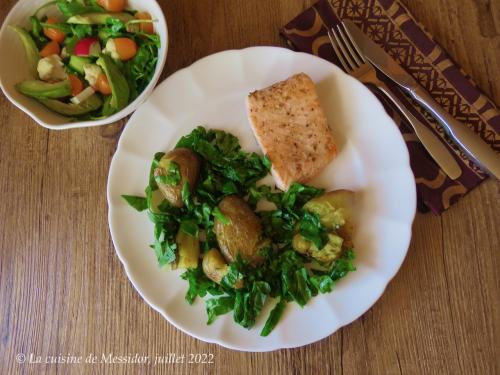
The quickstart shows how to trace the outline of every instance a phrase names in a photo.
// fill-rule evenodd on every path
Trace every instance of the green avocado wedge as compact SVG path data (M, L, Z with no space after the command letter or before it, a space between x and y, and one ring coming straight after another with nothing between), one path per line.
M109 103L109 107L115 111L113 112L118 112L127 106L129 101L130 95L130 89L126 79L124 75L120 71L116 64L113 62L112 58L106 55L101 55L96 63L103 69L108 79L112 91L112 95L111 99Z
M30 97L36 98L57 99L66 97L71 95L71 84L69 80L66 80L54 83L50 83L38 80L27 80L20 83L16 84L16 89L23 94Z
M74 55L71 55L70 58L69 63L69 67L70 67L77 72L82 75L86 74L85 73L84 69L85 65L93 63L91 59L87 57L82 57Z
M73 104L64 103L60 101L52 99L46 99L38 98L39 101L48 108L62 115L71 117L72 116L79 116L87 114L95 111L99 109L102 105L102 101L99 96L94 94L88 98L88 99L77 105Z
M89 13L85 14L77 15L70 17L67 21L67 23L72 24L105 25L108 18L115 18L125 23L130 21L134 19L133 15L126 13Z
M30 69L31 73L33 77L38 77L37 67L39 59L39 52L37 47L33 39L29 33L21 27L17 26L11 26L10 24L9 28L17 33L23 44L25 50L26 56Z

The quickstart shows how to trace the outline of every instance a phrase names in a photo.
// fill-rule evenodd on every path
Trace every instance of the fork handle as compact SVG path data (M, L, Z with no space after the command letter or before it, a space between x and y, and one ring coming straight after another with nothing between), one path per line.
M422 87L418 86L415 89L409 90L411 95L415 99L427 110L431 113L436 120L440 123L445 131L468 156L473 161L484 170L497 179L500 179L500 156L486 143L475 133L464 124L455 119L439 105L434 100Z
M419 140L442 170L452 179L456 179L461 176L462 171L458 163L452 155L449 149L440 141L438 137L410 112L383 82L377 82L376 85L379 90L395 105L412 126Z

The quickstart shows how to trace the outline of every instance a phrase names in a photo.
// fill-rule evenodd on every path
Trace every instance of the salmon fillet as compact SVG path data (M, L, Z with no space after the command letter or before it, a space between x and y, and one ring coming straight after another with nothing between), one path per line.
M247 99L247 105L248 117L255 136L262 150L272 162L272 171L277 187L282 190L287 190L293 182L306 183L323 170L335 157L337 153L337 149L325 115L320 105L314 82L305 73L300 73L267 88L250 93Z

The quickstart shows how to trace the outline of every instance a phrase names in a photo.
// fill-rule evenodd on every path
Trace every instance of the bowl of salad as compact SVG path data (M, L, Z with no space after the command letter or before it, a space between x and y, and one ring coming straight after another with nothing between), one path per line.
M42 126L52 129L61 129L105 125L115 122L132 113L152 92L165 64L168 44L168 32L165 18L157 1L123 0L21 0L11 9L0 30L0 47L3 57L0 61L0 86L8 99Z

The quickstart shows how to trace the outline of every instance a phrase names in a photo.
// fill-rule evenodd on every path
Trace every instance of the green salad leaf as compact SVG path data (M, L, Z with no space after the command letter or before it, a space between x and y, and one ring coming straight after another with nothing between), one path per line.
M140 212L146 210L148 207L147 203L147 199L144 197L128 195L122 195L122 197L129 205L135 209Z
M206 324L212 324L215 320L217 316L225 314L233 310L235 302L234 296L223 296L221 297L213 298L206 300L206 308L208 319Z
M242 151L238 140L235 136L225 132L214 130L207 130L202 127L198 127L188 135L181 138L175 148L188 148L196 152L201 155L207 168L202 168L201 185L198 189L198 193L204 195L215 202L223 196L230 194L237 194L245 195L247 189L265 176L270 171L270 166L267 158L253 153L247 153Z
M43 28L41 22L38 18L37 18L33 16L30 17L31 29L31 35L33 38L38 47L40 47L44 45L44 44L48 42L48 38L43 34Z
M162 183L167 185L176 186L180 183L181 179L181 175L179 166L176 162L172 161L170 161L168 167L168 171L167 169L166 174L158 175L154 176L157 183Z
M229 224L229 220L221 211L218 207L215 207L212 212L213 216L218 219L224 224Z
M261 336L265 337L269 335L276 326L280 319L285 309L287 302L285 299L280 299L279 301L273 309L270 314L260 334Z
M197 238L199 233L199 229L198 225L194 219L185 219L180 222L180 230L185 233L193 237Z
M153 78L158 60L158 56L161 43L158 35L152 35L141 33L140 32L135 34L135 40L138 45L138 51L134 58L126 62L124 68L131 93L132 100L139 95L138 94L142 92Z
M193 304L197 296L202 298L209 294L215 296L222 295L224 293L220 286L211 280L207 278L202 269L200 264L196 269L190 269L184 272L181 276L182 279L188 281L189 287L186 293L185 298L189 304Z
M101 40L106 41L110 38L114 38L123 36L126 32L126 25L123 21L118 18L112 17L108 17L104 26L99 29L99 36Z
M97 6L97 2L85 0L73 1L60 0L56 2L58 8L64 16L69 17L89 13L104 13L105 9L98 5Z
M302 217L299 222L299 232L302 236L308 240L312 241L315 246L319 249L322 249L328 240L325 228L323 227L317 214L311 213L307 211L302 212Z
M261 199L274 203L275 209L255 212L261 219L264 236L270 242L260 250L262 261L256 266L244 260L239 256L229 266L219 285L206 276L200 263L197 268L187 270L180 276L189 283L185 298L192 305L197 297L204 298L208 324L212 324L219 316L230 313L236 323L246 328L253 327L265 304L272 300L277 300L261 332L262 337L269 335L278 323L285 310L287 303L294 302L303 308L311 298L319 294L332 292L338 280L355 270L353 249L347 249L335 260L328 265L316 263L309 256L295 251L292 246L293 237L299 233L321 250L328 239L326 230L320 222L319 216L303 209L304 204L311 199L323 194L324 190L301 184L295 183L285 192L276 191L258 182L269 173L271 165L267 157L243 151L237 138L230 133L198 127L178 141L175 148L189 148L200 156L202 163L198 184L192 190L186 181L182 187L183 208L174 208L165 200L160 204L154 205L155 197L159 192L158 182L180 183L181 176L174 163L161 181L153 175L164 153L156 153L153 159L145 198L135 197L127 199L132 206L147 209L149 218L153 221L155 242L152 246L161 265L176 262L177 253L176 234L180 231L200 240L200 247L205 252L219 246L214 231L214 222L216 218L226 225L231 222L217 206L226 195L236 194L245 198L254 210Z
M71 31L76 38L81 39L88 36L92 36L94 34L94 30L92 26L92 25L81 24L77 24L75 25L71 25Z

